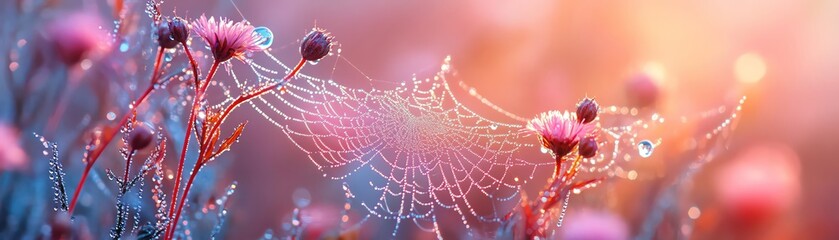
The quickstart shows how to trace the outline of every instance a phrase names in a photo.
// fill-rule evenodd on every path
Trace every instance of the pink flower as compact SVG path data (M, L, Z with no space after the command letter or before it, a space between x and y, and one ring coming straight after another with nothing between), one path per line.
M527 126L527 130L537 133L543 146L551 150L558 157L564 156L571 152L581 139L590 134L594 129L594 122L584 123L577 121L577 116L569 113L570 112L550 111L544 113L528 122Z
M0 171L20 169L26 166L28 161L27 156L20 144L19 137L16 130L6 125L0 124Z
M99 28L102 24L100 19L94 14L83 12L77 13L69 13L66 17L62 17L51 22L46 26L44 34L46 39L54 46L55 53L65 64L70 65L76 64L93 53L97 49L103 49L108 45L107 34Z
M193 30L206 41L210 48L216 61L223 62L228 60L233 57L242 58L245 53L253 51L260 51L263 49L258 45L265 39L254 33L254 27L245 21L235 22L220 17L218 23L213 16L208 19L203 15L193 24Z
M617 240L630 239L629 230L627 224L621 217L606 211L584 209L578 213L569 215L567 219L567 223L561 229L561 239L566 239L573 240L577 239L600 240Z

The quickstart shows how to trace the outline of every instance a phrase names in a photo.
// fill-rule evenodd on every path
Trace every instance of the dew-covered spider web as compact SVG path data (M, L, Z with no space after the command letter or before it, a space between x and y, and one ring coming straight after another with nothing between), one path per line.
M481 96L476 90L461 82L452 83L455 73L447 56L437 74L427 78L412 78L396 87L386 88L349 88L339 80L326 80L300 73L288 83L284 91L276 90L250 102L251 106L286 135L327 178L342 181L346 196L367 215L361 221L374 217L395 221L394 237L405 221L414 222L420 229L436 232L440 238L440 222L444 212L456 214L469 234L481 223L497 223L519 202L521 187L539 172L552 172L555 163L552 156L532 157L534 153L549 153L539 143L536 136L523 130L528 119L502 109ZM656 138L641 138L645 129L664 122L664 118L656 114L641 118L636 109L604 105L601 110L599 133L600 151L597 157L586 160L582 168L587 172L613 175L616 163L648 156L661 140ZM267 61L245 60L252 73L243 73L227 69L239 88L261 83L280 81L291 68L266 51ZM459 91L482 102L475 107L486 107L500 114L501 120L482 116L458 100L454 91ZM232 101L237 96L225 90L228 98L219 105Z

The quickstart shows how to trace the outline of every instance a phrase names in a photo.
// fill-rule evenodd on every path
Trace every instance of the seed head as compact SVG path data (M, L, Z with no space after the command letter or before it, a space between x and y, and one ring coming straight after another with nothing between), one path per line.
M154 138L154 131L151 126L147 124L139 122L135 122L134 127L129 136L129 144L132 149L136 150L140 150L145 148L150 145Z
M581 156L585 158L591 158L595 156L597 152L598 148L598 144L597 143L593 138L589 137L584 137L579 143L578 151L580 155Z
M329 53L332 45L333 36L321 29L314 29L304 38L301 44L300 51L303 58L308 61L318 61Z
M577 116L577 120L582 123L589 123L595 119L598 115L599 107L595 100L589 98L585 98L578 104L576 112Z

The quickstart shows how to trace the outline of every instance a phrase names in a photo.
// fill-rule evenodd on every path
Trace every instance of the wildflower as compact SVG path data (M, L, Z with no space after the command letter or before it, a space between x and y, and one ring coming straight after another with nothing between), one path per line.
M158 25L157 32L157 36L160 47L169 49L176 47L179 42L174 40L169 21L163 21Z
M102 23L99 19L90 14L80 13L73 13L66 17L61 18L49 23L45 29L45 37L54 47L54 51L63 62L68 65L74 65L80 62L97 48L106 43L105 39L106 35L99 27Z
M203 14L192 27L195 32L206 41L210 48L216 62L224 62L234 57L241 58L248 52L263 50L258 46L263 40L260 36L254 33L254 27L245 21L235 22L220 17L218 22L214 17L207 19Z
M715 189L717 201L725 214L725 220L733 224L734 228L752 229L757 226L761 226L789 212L798 201L801 195L801 182L800 169L801 160L795 151L785 144L763 143L745 149L719 169L715 177Z
M154 138L154 131L149 125L142 123L137 122L134 127L129 136L129 143L130 147L134 150L140 150L145 148L150 145L150 144Z
M332 44L333 36L321 29L314 29L304 38L301 44L300 51L303 58L308 61L318 61L329 53Z
M579 155L585 158L590 158L595 156L597 152L598 148L597 142L594 139L590 137L585 137L580 140L578 149Z
M190 29L189 24L185 19L179 17L175 17L175 18L168 22L168 24L171 34L173 40L181 43L185 43L189 38L189 33Z
M541 142L544 147L549 149L554 153L557 158L567 155L578 143L584 137L592 130L594 125L581 122L576 119L576 117L568 112L550 111L544 113L528 122L527 129L538 134Z
M578 104L576 112L577 118L578 121L584 123L588 123L594 120L597 116L599 109L598 105L594 99L585 98Z

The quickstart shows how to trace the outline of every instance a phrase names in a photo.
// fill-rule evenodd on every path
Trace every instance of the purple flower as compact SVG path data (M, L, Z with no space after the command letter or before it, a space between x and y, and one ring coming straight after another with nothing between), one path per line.
M245 21L234 22L224 18L220 18L217 22L214 17L207 19L203 14L192 26L194 31L207 42L213 54L215 61L220 62L226 61L233 57L242 58L246 52L260 51L263 49L258 46L263 40L260 36L254 33L254 27Z

